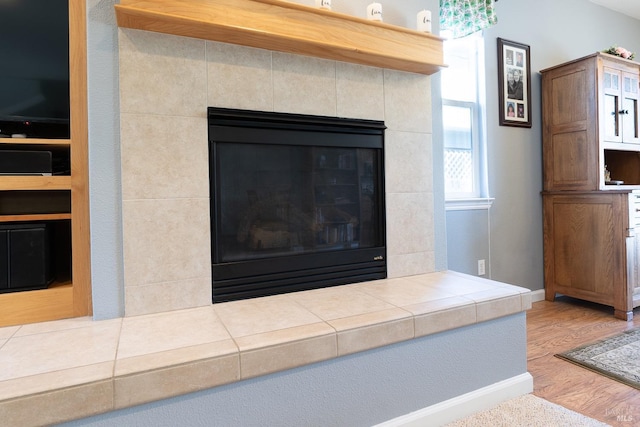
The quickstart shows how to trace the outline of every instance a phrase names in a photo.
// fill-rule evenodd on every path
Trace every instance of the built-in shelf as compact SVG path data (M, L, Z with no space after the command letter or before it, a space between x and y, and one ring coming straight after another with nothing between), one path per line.
M0 327L89 315L92 313L88 170L88 143L86 49L86 0L69 0L69 92L71 117L69 138L16 138L0 137L0 149L50 151L62 159L68 159L71 166L70 175L42 176L0 176L0 223L7 224L14 222L48 222L54 230L52 250L57 258L56 267L58 274L55 281L46 289L0 293Z
M434 35L357 17L280 0L122 0L115 7L118 26L234 44L398 70L430 75L443 68L443 40Z

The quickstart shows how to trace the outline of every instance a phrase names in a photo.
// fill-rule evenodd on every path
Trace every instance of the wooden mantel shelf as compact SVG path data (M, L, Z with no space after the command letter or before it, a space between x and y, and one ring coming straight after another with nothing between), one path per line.
M431 34L400 27L281 0L121 0L120 4L115 5L118 26L241 45L265 49L430 75L444 67L442 39Z

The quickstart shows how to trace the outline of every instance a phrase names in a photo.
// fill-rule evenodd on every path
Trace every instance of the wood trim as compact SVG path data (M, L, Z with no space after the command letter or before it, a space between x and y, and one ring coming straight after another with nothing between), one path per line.
M26 138L0 138L0 144L23 145L27 145L31 146L35 145L58 146L70 146L70 139L48 139Z
M2 183L2 191L11 190L69 190L71 187L71 176L2 176L0 179L0 183Z
M118 26L123 27L216 41L378 67L430 75L443 68L443 40L434 35L352 16L280 0L123 0L115 6Z
M73 316L83 316L92 314L91 281L91 271L89 215L88 126L87 88L86 19L86 2L82 0L69 0L70 42L70 97L71 119L71 174L72 250Z
M6 222L27 221L60 220L71 219L71 214L65 213L59 213L57 214L31 214L9 215L0 215L0 223Z
M0 294L0 326L7 326L68 318L74 316L73 303L74 286L68 283L63 285L51 287L43 290L30 291L2 294Z

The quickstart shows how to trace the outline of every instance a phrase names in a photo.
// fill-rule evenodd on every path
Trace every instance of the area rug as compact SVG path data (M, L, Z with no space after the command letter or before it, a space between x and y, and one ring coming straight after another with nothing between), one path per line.
M531 394L527 394L506 401L490 409L475 414L446 425L446 427L577 427L605 427L610 425L588 417L538 397Z
M640 327L611 337L592 344L582 346L555 356L619 381L640 390Z

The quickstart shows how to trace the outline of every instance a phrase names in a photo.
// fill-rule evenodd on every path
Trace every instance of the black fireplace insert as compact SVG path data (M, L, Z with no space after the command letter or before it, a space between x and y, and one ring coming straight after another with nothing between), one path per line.
M208 109L210 161L213 298L214 303L386 278L386 264L383 151L385 125L380 121L212 108Z

